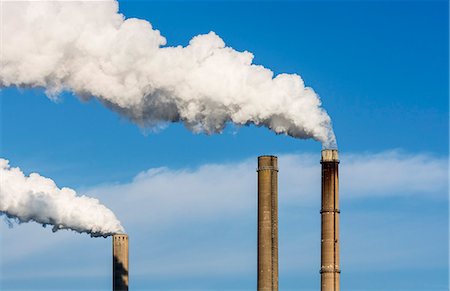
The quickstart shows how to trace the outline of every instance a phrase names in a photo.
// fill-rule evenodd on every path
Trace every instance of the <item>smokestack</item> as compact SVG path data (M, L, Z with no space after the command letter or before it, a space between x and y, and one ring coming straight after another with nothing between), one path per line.
M339 246L339 223L338 184L338 166L339 162L337 150L329 150L322 150L322 157L321 161L322 169L322 199L321 218L322 222L321 237L321 291L336 291L340 290Z
M278 165L276 156L260 156L258 159L258 244L258 270L257 291L274 291L278 290L278 193L277 188Z
M128 291L129 280L128 277L129 264L128 247L128 235L124 234L114 234L113 237L113 291Z

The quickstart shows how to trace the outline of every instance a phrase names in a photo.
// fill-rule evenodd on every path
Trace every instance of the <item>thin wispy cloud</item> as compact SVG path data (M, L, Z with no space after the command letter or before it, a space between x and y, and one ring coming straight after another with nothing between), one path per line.
M242 213L255 206L256 192L256 160L248 159L237 163L219 164L206 164L194 169L155 168L140 172L130 183L98 186L87 190L90 194L103 198L124 220L127 216L130 222L139 222L141 217L151 218L156 221L177 219L183 213L190 219L206 216L215 217L224 212L233 214ZM400 151L388 151L380 153L341 154L340 191L342 200L372 197L409 196L413 195L437 198L446 198L448 183L447 179L448 171L447 158L423 154L407 154ZM279 155L279 171L280 205L297 204L310 207L312 201L320 200L320 156L313 154Z

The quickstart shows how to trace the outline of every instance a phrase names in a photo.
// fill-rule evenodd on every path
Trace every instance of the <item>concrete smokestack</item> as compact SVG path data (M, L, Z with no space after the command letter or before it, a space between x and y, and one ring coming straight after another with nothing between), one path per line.
M277 157L273 156L260 156L258 159L258 244L258 270L257 291L278 291L278 190L277 192L278 184L277 178L278 176L278 166Z
M128 275L129 266L128 245L128 235L124 234L114 234L113 237L113 291L128 291L129 280Z
M322 199L321 218L322 222L321 235L321 291L340 291L340 275L339 252L339 218L338 181L338 166L339 162L337 150L323 150L321 162L322 168Z

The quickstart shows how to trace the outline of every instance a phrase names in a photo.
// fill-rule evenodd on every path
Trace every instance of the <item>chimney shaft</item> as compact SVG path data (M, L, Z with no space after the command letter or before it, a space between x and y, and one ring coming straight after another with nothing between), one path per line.
M113 291L128 291L129 278L128 277L129 264L128 247L128 235L124 234L114 234L113 237Z
M260 156L258 159L258 244L258 270L257 291L278 291L278 190L277 192L278 184L277 178L278 176L278 166L277 157L273 156Z
M321 291L340 291L340 275L339 252L339 218L338 181L338 166L339 162L337 150L323 150L321 162L322 166L322 198L321 219L322 223L321 234Z

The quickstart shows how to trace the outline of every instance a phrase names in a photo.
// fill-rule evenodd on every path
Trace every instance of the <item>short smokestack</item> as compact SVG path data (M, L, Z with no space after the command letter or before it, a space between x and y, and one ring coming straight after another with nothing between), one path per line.
M277 157L273 156L260 156L258 159L258 245L258 270L257 291L274 291L278 290L278 195L277 186L278 168Z
M113 291L128 291L129 280L128 275L129 266L128 243L128 235L124 234L114 234L113 237Z
M338 187L339 189L338 168L339 162L337 150L323 150L321 159L322 171L322 198L321 219L322 223L321 234L321 291L340 291L340 275L339 252L339 212Z

